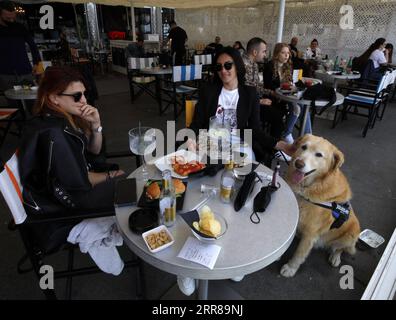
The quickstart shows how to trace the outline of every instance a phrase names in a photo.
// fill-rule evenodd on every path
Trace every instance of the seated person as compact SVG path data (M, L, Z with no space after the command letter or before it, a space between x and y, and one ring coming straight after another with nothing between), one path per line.
M145 57L144 40L142 37L138 37L137 42L130 43L126 48L126 52L127 58L132 57L139 57L137 58Z
M42 214L56 214L60 212L68 212L71 216L74 210L114 210L114 178L125 174L120 169L106 172L93 172L88 158L100 153L102 146L102 130L100 116L98 110L87 103L86 96L86 88L83 77L76 71L69 67L48 67L45 72L39 87L37 100L33 110L34 117L26 122L19 150L19 169L23 191L24 204L28 215L33 215L38 217ZM54 225L45 224L42 234L44 238Z
M303 68L304 60L300 57L304 54L297 49L298 39L297 37L293 37L291 40L291 44L290 42L289 47L290 50L292 63L294 68L297 69L301 69Z
M274 149L283 151L291 155L294 151L294 147L282 141L278 141L274 138L266 135L262 132L259 120L259 102L255 88L244 84L245 68L241 57L238 51L230 47L224 47L215 58L215 66L216 70L214 83L203 87L199 96L200 97L195 108L194 116L190 127L197 135L200 129L209 129L209 118L216 115L220 109L229 110L232 129L240 129L241 133L245 129L251 129L253 132L253 149L255 158L260 161L264 153ZM178 282L180 290L187 295L191 295L195 289L195 279L178 276ZM188 140L189 148L196 150L196 141ZM234 279L236 282L242 280L243 276ZM237 140L240 137L234 136L233 139Z
M215 38L215 42L211 43L206 46L205 51L207 54L211 54L214 55L218 53L223 47L224 46L220 43L221 39L219 36L216 36Z
M272 59L265 70L264 75L264 83L266 88L273 90L280 87L282 83L292 83L292 70L293 70L290 57L290 51L289 46L285 43L277 43L275 46ZM283 102L274 100L274 103L280 108L284 110L285 115L290 108L290 111L287 117L285 129L281 137L288 143L293 143L294 140L292 136L293 129L300 115L302 115L301 109L299 105L295 104L288 106ZM307 133L311 133L311 127L310 118L308 117L305 129Z
M377 80L382 77L383 73L381 71L381 65L387 65L387 60L384 53L385 48L385 44L386 38L378 38L375 42L371 44L367 50L360 56L355 59L354 63L354 67L360 71L362 75L362 79L372 79ZM373 63L368 65L369 60Z
M313 39L311 42L310 47L307 48L305 53L304 55L304 59L313 59L320 58L321 54L321 50L318 46L318 41L317 39Z
M393 45L391 43L387 43L385 47L385 51L384 51L386 59L388 64L392 64L393 58Z
M233 48L239 51L241 55L242 56L246 51L241 42L239 41L235 41L233 45Z

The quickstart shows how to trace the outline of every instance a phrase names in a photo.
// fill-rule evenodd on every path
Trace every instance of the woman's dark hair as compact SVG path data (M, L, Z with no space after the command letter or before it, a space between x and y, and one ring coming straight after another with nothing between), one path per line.
M311 43L315 42L318 43L318 41L315 37L311 42Z
M234 46L235 44L238 45L239 48L237 49L243 49L245 52L245 49L240 41L235 41Z
M82 82L87 89L87 86L83 77L77 70L71 67L65 67L53 66L46 69L40 82L36 101L33 110L33 114L37 114L41 115L49 112L51 113L55 113L67 119L74 128L79 127L85 129L90 125L80 118L71 115L58 106L52 103L49 97L52 94L59 94L65 91L70 84L74 82Z
M216 55L214 60L214 64L216 64L218 59L221 55L225 54L229 55L232 59L236 68L237 76L239 85L244 85L245 83L245 75L246 71L244 63L240 54L239 51L229 46L225 47L223 47ZM222 82L218 74L218 72L215 72L214 77L214 82L217 83L222 83Z
M372 52L379 48L379 47L385 43L386 39L384 38L377 38L375 42L371 44L369 48L359 57L358 56L358 61L359 65L365 66L367 63Z
M387 49L389 51L388 56L388 63L392 63L393 49L393 45L391 43L387 43L385 47L385 49Z

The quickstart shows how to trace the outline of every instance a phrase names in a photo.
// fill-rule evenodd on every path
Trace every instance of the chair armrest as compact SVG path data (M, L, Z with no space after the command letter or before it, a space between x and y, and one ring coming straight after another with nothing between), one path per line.
M99 210L69 211L60 212L55 215L54 214L50 215L46 214L39 214L36 216L29 216L22 224L27 225L54 222L68 222L77 221L82 219L95 218L110 216L115 215L115 211L108 208L109 209Z

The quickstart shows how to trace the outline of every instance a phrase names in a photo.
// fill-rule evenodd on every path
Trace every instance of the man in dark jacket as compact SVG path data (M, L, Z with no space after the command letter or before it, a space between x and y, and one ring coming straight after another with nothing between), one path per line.
M16 13L14 4L9 1L2 1L0 4L0 91L4 91L23 81L33 82L32 68L26 51L25 42L29 45L34 65L33 72L34 74L38 64L41 60L39 52L31 36L22 24L16 23Z
M186 54L185 44L188 39L187 35L185 30L178 26L177 25L175 21L171 21L170 24L171 30L170 30L168 38L171 42L171 54L175 56L174 59L174 65L182 65Z

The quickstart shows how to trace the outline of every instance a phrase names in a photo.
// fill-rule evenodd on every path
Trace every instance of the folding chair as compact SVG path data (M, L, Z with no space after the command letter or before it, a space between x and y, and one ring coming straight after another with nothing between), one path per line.
M11 127L14 123L18 124L19 120L18 119L20 113L20 109L16 108L0 108L0 121L1 123L5 123L5 127L0 127L0 130L3 131L1 136L0 139L0 148L1 148L9 132L18 135L16 136L20 136L21 130L21 126L18 126L18 132L12 132L10 131Z
M344 100L343 108L341 118L342 120L345 119L346 113L361 116L368 118L366 125L365 124L362 134L365 138L369 128L373 128L377 117L380 106L384 101L384 96L386 92L386 87L390 73L386 72L384 76L380 80L374 92L372 90L364 88L350 88ZM333 121L333 129L338 121L337 120L338 107L337 105ZM363 113L358 111L358 108L366 109L369 112ZM354 107L353 111L350 110Z
M45 265L44 259L50 255L54 254L64 249L68 250L68 258L67 269L54 272L54 279L67 278L66 289L66 296L69 300L71 297L72 276L77 276L101 272L97 267L73 268L74 256L74 249L79 247L69 244L66 240L68 235L74 224L85 218L93 218L114 215L114 212L105 211L92 213L86 211L82 212L66 212L53 216L40 215L40 217L27 216L24 206L22 194L23 191L18 170L18 161L17 152L3 165L4 169L0 174L0 190L13 216L13 220L9 224L9 229L14 230L18 229L25 247L26 253L19 261L17 265L17 269L18 273L22 274L33 270L37 276L39 284L42 276L40 272L41 267ZM136 274L137 280L137 297L144 297L144 290L142 272L140 260L137 258L125 263L125 267L135 267L138 269ZM58 227L51 233L46 241L42 241L40 234L43 226L48 226L55 223L62 223L62 227ZM44 289L40 287L42 291L47 299L56 299L55 289ZM23 268L24 264L28 259L31 264L31 268Z
M143 92L145 92L155 99L158 99L153 91L149 89L149 86L155 82L155 77L148 77L140 74L139 69L150 68L158 64L158 57L145 58L141 58L129 57L127 60L127 73L129 84L131 103L133 103L135 99L139 97ZM134 89L135 85L139 90L136 95Z
M167 104L163 109L162 105L160 109L160 114L162 114L167 110L169 106L173 104L174 112L174 120L176 121L178 117L185 107L185 103L187 96L192 97L198 90L198 88L187 85L189 81L196 81L202 79L202 65L184 65L182 66L173 66L173 72L172 79L170 80L163 79L165 83L161 90L165 92L166 97L163 99ZM180 110L178 112L178 105L180 106Z
M202 66L202 73L205 80L205 81L209 81L211 78L213 73L212 66L212 55L210 54L203 54L201 55L194 55L194 64L197 65L201 64Z

